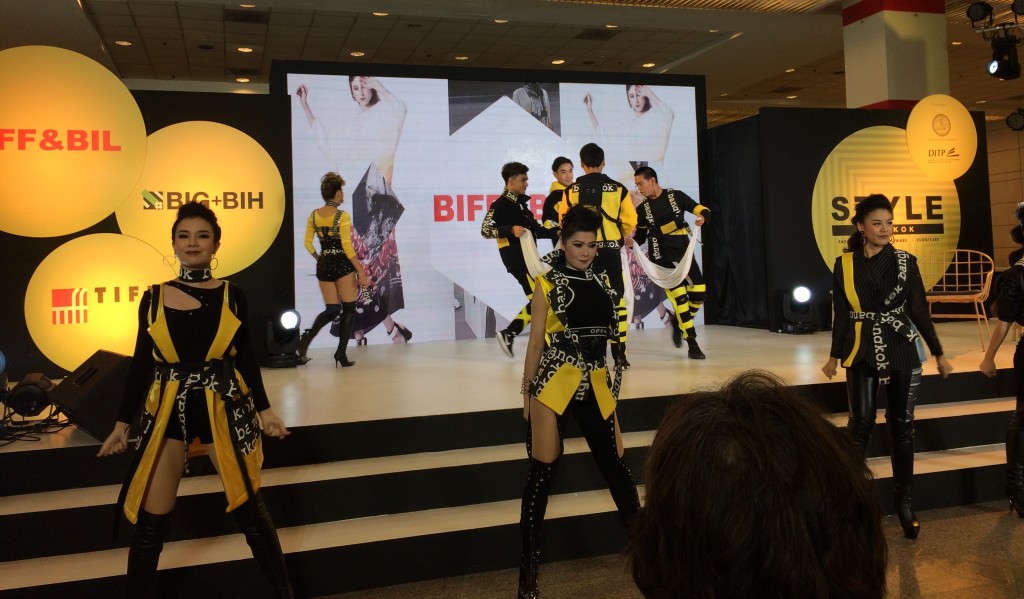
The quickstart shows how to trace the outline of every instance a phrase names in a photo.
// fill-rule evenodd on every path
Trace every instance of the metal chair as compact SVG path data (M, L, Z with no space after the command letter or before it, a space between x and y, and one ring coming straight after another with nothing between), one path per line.
M938 304L973 304L974 314L958 312L937 314L940 318L955 319L975 319L978 324L982 350L991 335L984 303L989 295L994 273L993 259L985 253L974 250L958 249L939 252L927 255L921 265L921 271L924 281L936 281L931 287L925 289L930 315L937 316L934 307Z

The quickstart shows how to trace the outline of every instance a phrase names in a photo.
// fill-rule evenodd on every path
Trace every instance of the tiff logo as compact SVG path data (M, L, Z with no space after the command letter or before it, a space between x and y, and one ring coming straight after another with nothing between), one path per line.
M87 290L82 288L74 289L55 289L51 290L52 298L52 308L51 317L53 325L76 324L87 323Z

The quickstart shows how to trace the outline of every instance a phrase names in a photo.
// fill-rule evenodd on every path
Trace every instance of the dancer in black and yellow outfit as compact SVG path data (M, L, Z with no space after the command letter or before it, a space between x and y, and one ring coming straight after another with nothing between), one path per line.
M352 334L356 313L356 302L358 295L356 276L359 284L368 287L369 281L352 245L351 238L352 225L349 214L339 208L343 200L344 180L336 172L328 172L321 179L321 193L326 205L313 211L308 218L304 246L317 262L316 273L325 303L325 310L318 314L310 328L305 330L300 338L298 352L301 358L305 361L309 345L319 331L341 313L338 347L334 355L336 363L346 367L353 366L354 362L347 360L347 345ZM314 234L319 240L321 251L317 253L313 244Z
M646 198L637 208L638 219L636 233L634 237L635 242L641 244L647 241L649 258L654 264L667 268L673 268L683 257L690 243L687 224L684 217L686 211L697 215L696 226L703 226L709 214L708 208L698 203L681 191L660 188L655 170L646 166L635 170L635 182L638 190ZM686 340L688 347L688 357L692 359L706 359L697 342L693 319L704 302L706 287L699 265L694 261L691 265L685 282L665 292L675 311L676 325L671 333L675 347L681 347L682 339Z
M212 277L210 263L219 245L221 231L213 211L199 203L185 203L179 210L172 231L173 247L181 265L180 278L156 286L143 294L140 304L138 337L117 422L97 455L106 456L122 452L127 448L129 421L144 401L139 438L134 466L117 502L128 519L136 525L129 550L127 573L127 596L146 597L154 591L157 567L179 483L185 468L187 444L197 437L205 446L223 481L228 507L278 597L292 597L288 574L275 528L259 493L262 458L262 434L282 438L290 433L270 407L248 333L246 297L238 287Z
M585 437L619 512L627 526L640 507L635 482L623 459L624 451L615 408L621 380L621 364L616 364L614 375L609 373L606 358L607 342L616 337L618 293L610 285L607 276L594 261L598 248L597 233L601 226L601 218L587 207L575 206L563 215L561 235L563 250L557 250L542 258L552 269L536 279L539 292L533 295L533 314L545 315L545 326L532 327L524 368L523 384L524 416L528 422L527 445L530 463L521 506L522 551L518 597L537 598L541 526L544 519L549 494L562 452L562 439L567 418L571 413ZM551 344L545 344L546 334Z
M917 538L921 527L911 504L911 489L914 464L914 408L924 357L919 354L917 341L923 337L936 361L939 373L945 378L952 370L930 320L922 279L914 256L890 245L893 215L891 204L885 196L875 193L858 203L851 221L858 229L849 238L846 252L835 261L833 289L834 324L830 357L821 370L830 379L835 375L840 359L847 370L847 384L850 412L847 428L862 451L866 451L875 422L877 393L880 385L886 385L887 406L886 419L890 436L895 508L906 538Z
M557 231L559 224L559 217L558 208L563 198L565 189L573 183L574 179L573 164L571 160L563 156L559 156L552 162L552 173L555 179L550 185L549 194L546 198L542 209L541 223L546 228L555 230L556 234L552 238L552 245L557 245Z
M529 206L530 197L526 193L528 182L528 167L518 161L504 164L501 173L505 186L503 192L491 205L482 222L481 235L487 239L496 239L502 261L508 271L520 285L529 301L505 329L497 333L496 338L503 352L512 358L514 338L530 324L532 299L534 284L528 273L521 249L521 237L527 229L537 238L556 236L555 230L544 228L536 219Z
M605 166L604 151L597 144L589 143L580 149L581 164L586 174L580 177L565 190L559 209L560 218L574 205L583 205L603 216L603 221L598 233L598 251L597 262L608 275L612 286L619 295L617 335L611 340L611 351L615 360L623 369L630 367L626 357L627 309L625 301L621 259L621 250L624 239L632 233L637 224L637 213L625 186L601 173Z

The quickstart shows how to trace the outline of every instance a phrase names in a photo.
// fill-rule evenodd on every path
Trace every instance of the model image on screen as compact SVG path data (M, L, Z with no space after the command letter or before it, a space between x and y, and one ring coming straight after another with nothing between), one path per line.
M551 113L549 97L547 92L541 88L540 84L536 82L527 82L513 92L511 99L549 128L552 128Z
M587 93L583 99L590 122L609 153L609 175L618 180L630 180L635 169L645 163L656 169L663 167L674 118L674 114L671 108L657 96L649 86L640 84L626 84L626 98L630 113L620 122L612 125L600 121L594 110L592 94Z
M354 335L358 343L365 344L365 334L382 322L394 342L403 343L412 338L412 332L392 319L392 315L405 307L404 294L395 233L395 226L404 209L392 189L395 156L407 112L405 103L374 77L349 76L350 94L359 111L340 122L331 124L334 131L330 136L309 105L309 89L304 85L299 85L296 92L317 144L329 162L336 164L346 161L359 160L369 165L352 195L353 246L372 284L371 292L358 299Z

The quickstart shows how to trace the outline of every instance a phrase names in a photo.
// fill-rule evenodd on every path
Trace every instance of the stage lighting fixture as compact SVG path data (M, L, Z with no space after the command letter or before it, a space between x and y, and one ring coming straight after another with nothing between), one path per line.
M1024 16L1024 0L1014 0L1011 4L1011 9L1015 16L1015 21L1017 16Z
M1018 59L1017 49L1018 37L1007 34L1002 37L996 37L992 39L993 56L988 66L988 74L1003 80L1010 80L1019 78L1021 74L1021 68Z
M6 407L13 412L23 417L33 417L39 415L46 407L50 406L49 392L54 388L54 384L45 376L40 373L32 373L25 376L8 394L5 400Z
M277 317L267 322L267 332L266 339L269 356L267 366L271 368L291 368L303 363L297 352L300 333L299 326L301 321L299 313L294 310L284 310Z
M993 6L987 2L974 2L967 7L966 15L970 20L972 24L972 28L978 22L988 19L988 25L991 25L993 12Z
M816 328L811 300L812 294L806 286L798 286L784 294L782 304L783 315L781 332L791 334L810 334L815 332Z
M1006 118L1006 124L1011 130L1018 131L1024 131L1024 108L1018 108Z

